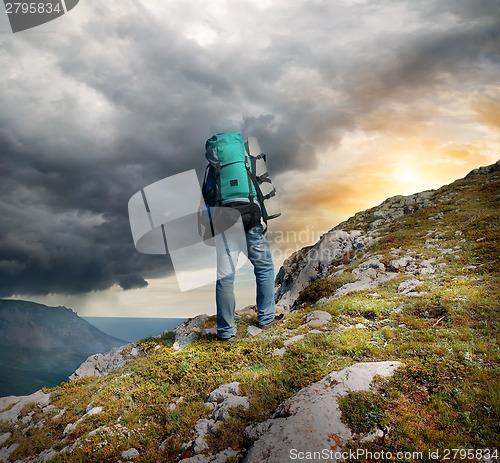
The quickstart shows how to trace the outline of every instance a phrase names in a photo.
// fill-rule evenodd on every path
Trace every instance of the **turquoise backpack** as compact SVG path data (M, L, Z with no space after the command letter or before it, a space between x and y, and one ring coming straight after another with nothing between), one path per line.
M206 150L206 156L209 162L205 174L202 190L204 199L207 206L219 206L228 201L247 198L252 202L258 201L265 223L269 219L277 217L281 214L277 201L276 192L272 184L265 166L265 155L260 152L260 148L257 141L254 137L250 137L245 141L239 132L233 131L215 135L208 139L205 146Z
M241 134L235 131L226 133L215 135L208 139L205 146L209 163L207 167L208 172L205 177L210 184L211 190L208 198L205 198L205 202L210 206L221 205L223 201L233 200L239 198L256 198L257 193L250 177L247 172L249 167L245 150L243 138Z

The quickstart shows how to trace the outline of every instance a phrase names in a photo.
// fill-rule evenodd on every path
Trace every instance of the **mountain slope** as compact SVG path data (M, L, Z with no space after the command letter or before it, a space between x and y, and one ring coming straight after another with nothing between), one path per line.
M0 369L2 376L0 387L0 396L31 393L42 387L51 387L63 381L91 354L108 351L113 347L126 344L126 342L108 335L77 316L73 311L64 307L51 307L31 302L16 300L0 300Z
M321 442L326 449L364 450L348 461L382 461L366 453L421 452L422 457L398 457L398 461L488 461L482 457L498 457L500 410L500 350L499 346L500 280L500 172L491 167L432 192L388 199L382 205L360 213L331 230L315 245L291 256L277 278L277 295L281 303L290 307L283 324L252 337L246 329L256 323L255 313L245 310L238 321L238 342L230 344L217 343L212 335L202 336L180 351L173 350L173 333L137 342L138 355L123 367L99 378L86 378L49 390L51 404L16 409L15 421L0 426L3 447L12 460L33 461L37 455L51 461L105 462L118 460L208 462L236 461L238 454L248 463L273 460L288 423L295 423L294 456L311 442ZM300 419L288 419L307 399L316 400L316 410L321 410L321 396L336 400L344 423L351 431L344 436L329 430L328 415L316 430L300 428ZM334 399L329 388L340 386L339 370L346 372L382 362L401 365L392 377L376 379L371 391L348 391ZM198 330L215 326L215 317L209 317ZM447 453L445 449L471 449L471 453ZM304 417L314 420L315 414L303 408ZM222 408L230 400L236 408ZM324 408L329 411L337 407L329 403Z

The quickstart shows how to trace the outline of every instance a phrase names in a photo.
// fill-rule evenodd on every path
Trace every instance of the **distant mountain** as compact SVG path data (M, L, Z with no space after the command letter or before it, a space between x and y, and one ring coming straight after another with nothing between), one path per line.
M108 335L81 318L73 311L65 307L50 307L36 303L18 300L0 300L0 397L10 395L29 394L43 387L52 387L67 379L70 374L91 354L107 352L114 347L126 344L127 342Z

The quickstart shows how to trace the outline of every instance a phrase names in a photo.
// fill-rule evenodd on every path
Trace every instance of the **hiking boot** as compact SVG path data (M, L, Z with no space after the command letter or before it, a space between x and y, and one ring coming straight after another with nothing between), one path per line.
M222 338L218 336L217 335L217 340L223 342L236 342L237 340L235 336L234 335L228 338Z
M274 320L266 324L258 324L258 327L261 329L265 330L270 328L278 324L283 322L284 318L284 314L282 313L280 314L275 316Z

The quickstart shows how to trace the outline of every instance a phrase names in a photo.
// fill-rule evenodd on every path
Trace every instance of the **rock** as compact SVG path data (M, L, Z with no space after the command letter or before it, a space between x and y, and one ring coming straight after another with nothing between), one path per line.
M398 285L398 287L397 292L401 294L407 294L411 292L417 287L422 284L422 281L421 281L417 279L411 279L403 282Z
M329 274L333 262L341 262L344 258L348 259L353 256L355 251L364 249L373 243L373 239L358 230L346 231L333 229L327 233L313 246L299 250L286 259L276 277L275 287L276 291L276 303L285 309L289 309L297 299L300 291L312 282Z
M197 421L194 428L194 439L187 443L183 444L181 452L177 459L186 462L205 462L209 461L220 462L226 461L224 452L215 456L211 455L208 457L204 455L198 455L209 448L205 437L213 433L217 429L221 422L226 420L229 416L229 410L234 407L241 406L248 408L249 406L248 398L239 396L239 382L234 382L228 384L222 385L210 393L207 405L213 407L211 414L206 418ZM233 456L231 448L231 452L227 457ZM192 454L196 454L193 458Z
M201 336L204 337L217 336L217 329L215 328L206 328L201 332Z
M176 334L176 340L172 346L175 351L179 351L183 349L189 345L192 342L198 338L198 334L196 332L192 332L184 336L178 337Z
M341 422L341 414L337 404L337 398L344 395L349 391L369 390L371 382L375 375L391 376L401 363L389 361L357 364L340 371L331 373L318 382L306 387L278 407L272 419L253 427L247 428L247 434L258 437L243 459L244 463L281 463L290 460L290 450L295 449L299 452L310 452L339 447L352 438L352 432Z
M498 171L500 171L500 160L493 164L488 166L484 166L473 170L466 175L464 179L468 179L479 175L485 175Z
M21 419L21 423L26 425L27 424L31 421L34 414L34 411L31 412L26 415L26 416Z
M51 448L43 451L38 455L37 461L40 462L44 462L44 463L49 461L58 455L58 452Z
M9 432L0 435L0 446L1 446L13 435Z
M122 452L121 457L124 458L131 460L138 458L140 455L138 450L134 448L132 448Z
M63 436L65 437L71 434L83 420L90 416L92 416L100 413L103 411L103 407L93 407L89 408L90 406L86 408L90 410L81 417L76 422L67 424L63 432Z
M134 357L137 357L139 354L139 350L137 348L133 347L130 352L130 355Z
M203 314L197 316L193 318L189 318L180 324L176 326L174 330L175 334L175 341L174 345L178 346L177 350L181 350L194 341L203 330L203 325L208 319L208 314Z
M352 283L348 283L336 290L333 296L320 299L316 304L317 307L325 304L332 300L337 299L350 293L356 291L360 291L374 288L386 281L388 281L398 276L399 273L382 271L379 272L372 267L371 268L367 268L357 273L353 270L353 274L357 275L360 279L357 281Z
M0 399L0 422L4 421L12 423L20 419L22 410L27 406L31 404L40 404L39 408L42 408L50 403L50 394L47 394L41 391L39 391L27 396L10 396Z
M306 336L302 334L298 334L300 335L293 336L293 337L288 339L284 341L284 345L287 346L292 343L296 342L303 339ZM329 313L328 315L330 315Z
M363 270L372 269L376 271L376 273L380 272L384 272L386 269L384 264L379 261L385 256L373 256L366 261L362 263L358 266L358 270L363 271Z
M203 329L203 325L208 319L208 314L202 314L193 318L189 318L180 324L174 329L175 335L175 341L173 346L174 350L178 351L183 349L197 338L202 333Z
M82 363L78 369L69 377L70 382L74 382L80 378L90 376L99 377L108 373L113 370L124 366L126 362L122 354L123 349L128 346L123 346L115 348L104 354L99 353L88 357L86 361Z
M276 276L276 293L275 300L286 309L292 309L298 297L301 290L317 279L328 276L338 267L344 264L351 263L360 251L365 251L380 238L380 227L395 219L433 205L432 199L434 191L427 191L407 196L398 196L388 199L378 206L369 210L357 213L354 217L340 224L322 236L318 242L312 246L304 248L292 254L283 264ZM366 267L360 266L353 273L361 281L345 285L336 292L336 299L350 292L372 288L389 279L393 278L398 274L387 272L383 263L373 257L371 262L365 263ZM361 228L368 225L369 231L352 230L348 231L342 230L346 225L353 226L353 222ZM328 302L328 298L320 303Z
M40 396L36 403L37 408L42 409L43 409L49 405L51 397L50 394L45 394Z
M76 429L78 421L75 423L71 423L67 424L67 425L63 431L63 437L65 437L69 435Z
M229 448L221 452L216 455L196 455L192 457L180 460L183 462L186 463L225 463L232 457L236 457L240 453Z
M47 407L43 408L43 412L44 414L47 413L52 412L50 411L56 410L56 407L53 405L48 405Z
M306 316L304 324L308 326L313 328L320 327L328 323L332 318L331 314L325 311L315 310L316 311L309 312Z
M368 215L367 220L372 223L370 227L371 229L375 229L379 227L383 224L393 220L396 218L413 213L432 204L430 199L433 194L433 191L427 191L405 196L400 195L389 198L380 205L372 209L373 212L367 211L363 214Z
M208 398L208 402L214 402L221 403L226 399L231 396L240 394L239 387L240 382L234 382L219 386L218 388L211 392Z
M94 407L85 415L83 416L92 416L101 413L103 409L102 407Z
M263 330L256 326L251 325L249 326L248 326L246 330L246 334L251 337L254 337L258 335L262 332L262 331Z
M242 309L236 310L236 314L241 316L244 315L255 315L257 312L257 306L255 305L250 305Z
M401 269L403 269L407 267L414 259L413 258L409 256L405 256L405 257L399 259L393 260L390 261L389 266L389 270L393 272L397 272Z
M285 353L286 351L286 347L283 347L281 348L276 349L273 351L273 355L276 356L282 357Z
M19 445L18 443L14 443L8 447L4 447L0 449L0 462L6 462L10 461L9 459L10 455L14 452Z
M242 405L245 409L249 409L249 402L247 397L235 396L230 396L221 403L216 406L211 415L212 418L217 421L225 421L229 416L229 411L231 408L235 408Z

